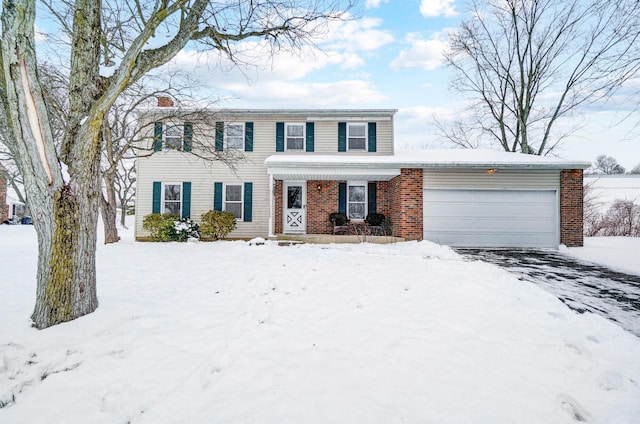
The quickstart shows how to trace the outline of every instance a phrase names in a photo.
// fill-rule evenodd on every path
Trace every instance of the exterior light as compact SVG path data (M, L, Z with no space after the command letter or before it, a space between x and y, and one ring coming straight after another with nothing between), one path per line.
M486 170L487 174L492 175L496 173L497 171L497 169L493 168Z

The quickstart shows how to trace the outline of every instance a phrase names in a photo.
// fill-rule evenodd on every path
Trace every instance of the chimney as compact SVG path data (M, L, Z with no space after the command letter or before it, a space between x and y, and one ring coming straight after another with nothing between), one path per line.
M157 106L160 107L172 107L174 106L174 102L173 101L170 97L163 96L157 98Z

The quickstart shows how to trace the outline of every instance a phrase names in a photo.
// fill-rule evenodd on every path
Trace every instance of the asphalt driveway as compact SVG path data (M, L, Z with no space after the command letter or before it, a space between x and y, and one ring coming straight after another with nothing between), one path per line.
M619 272L603 266L578 260L555 251L491 249L455 249L468 260L480 260L493 263L517 275L519 279L534 282L555 295L572 309L581 313L586 311L598 314L617 323L640 338L640 276Z

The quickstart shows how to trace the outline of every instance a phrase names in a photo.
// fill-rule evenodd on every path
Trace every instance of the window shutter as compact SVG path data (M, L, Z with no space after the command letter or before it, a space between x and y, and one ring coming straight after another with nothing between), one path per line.
M162 139L163 123L161 122L155 122L154 125L154 133L153 150L156 151L161 151L162 149Z
M243 218L244 222L252 222L252 188L253 184L250 182L244 182L244 205Z
M376 197L377 193L377 184L374 182L369 182L368 185L368 212L366 213L376 213L377 211L377 201Z
M224 147L224 122L216 122L215 127L215 151L223 151Z
M183 151L187 152L191 152L192 148L193 126L194 125L190 122L186 122L184 123L183 132Z
M254 126L253 122L245 122L245 131L244 150L247 152L253 152L253 126Z
M339 122L338 125L338 152L346 152L346 122Z
M191 182L182 182L182 218L190 218L190 214L191 192Z
M152 209L152 213L160 213L161 209L161 199L162 183L160 182L153 182L153 188Z
M338 212L340 213L347 214L346 207L347 183L339 183L339 197Z
M223 183L221 182L215 182L214 185L214 204L213 206L215 211L222 211L222 203L223 187Z
M376 122L369 122L368 125L368 152L376 152L377 148L377 139L376 128L377 130Z
M314 122L307 122L306 125L306 151L309 152L314 152Z
M276 125L276 152L284 152L284 122L277 122Z

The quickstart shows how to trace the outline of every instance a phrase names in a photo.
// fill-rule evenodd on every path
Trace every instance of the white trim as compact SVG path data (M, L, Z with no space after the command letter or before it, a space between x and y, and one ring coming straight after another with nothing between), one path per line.
M178 185L180 188L180 196L179 203L180 209L178 213L179 216L182 216L183 202L183 182L161 182L161 206L160 213L165 215L165 185ZM172 199L171 203L175 203L176 201Z
M329 116L325 117L315 116L307 117L307 121L337 121L342 122L346 121L355 122L361 122L359 121L368 122L390 121L393 119L389 116L364 116L360 117L354 116Z
M233 121L229 122L228 120L224 122L223 145L223 150L233 149L236 150L244 150L244 145L246 136L245 131L246 133L246 123L244 122ZM238 126L239 124L242 128L242 132L241 139L239 147L233 147L229 146L228 139L228 126Z
M269 174L269 184L268 189L270 194L269 197L269 211L268 234L269 238L274 237L274 233L273 229L274 225L274 198L275 194L274 180L273 175Z
M284 122L284 150L294 152L304 152L306 149L306 122ZM289 126L302 126L302 147L299 149L289 149L287 139L287 130ZM297 138L299 137L294 137Z
M227 212L226 207L227 202L226 198L227 192L226 190L227 186L240 186L240 216L235 218L239 221L244 221L244 182L223 182L222 205L222 210ZM230 201L230 203L237 204L239 201Z
M346 151L367 152L368 150L368 127L367 123L363 122L346 122ZM364 140L363 149L354 149L350 148L350 144L349 129L353 126L359 126L357 127L364 126L364 137L363 135ZM361 137L356 137L359 138Z

